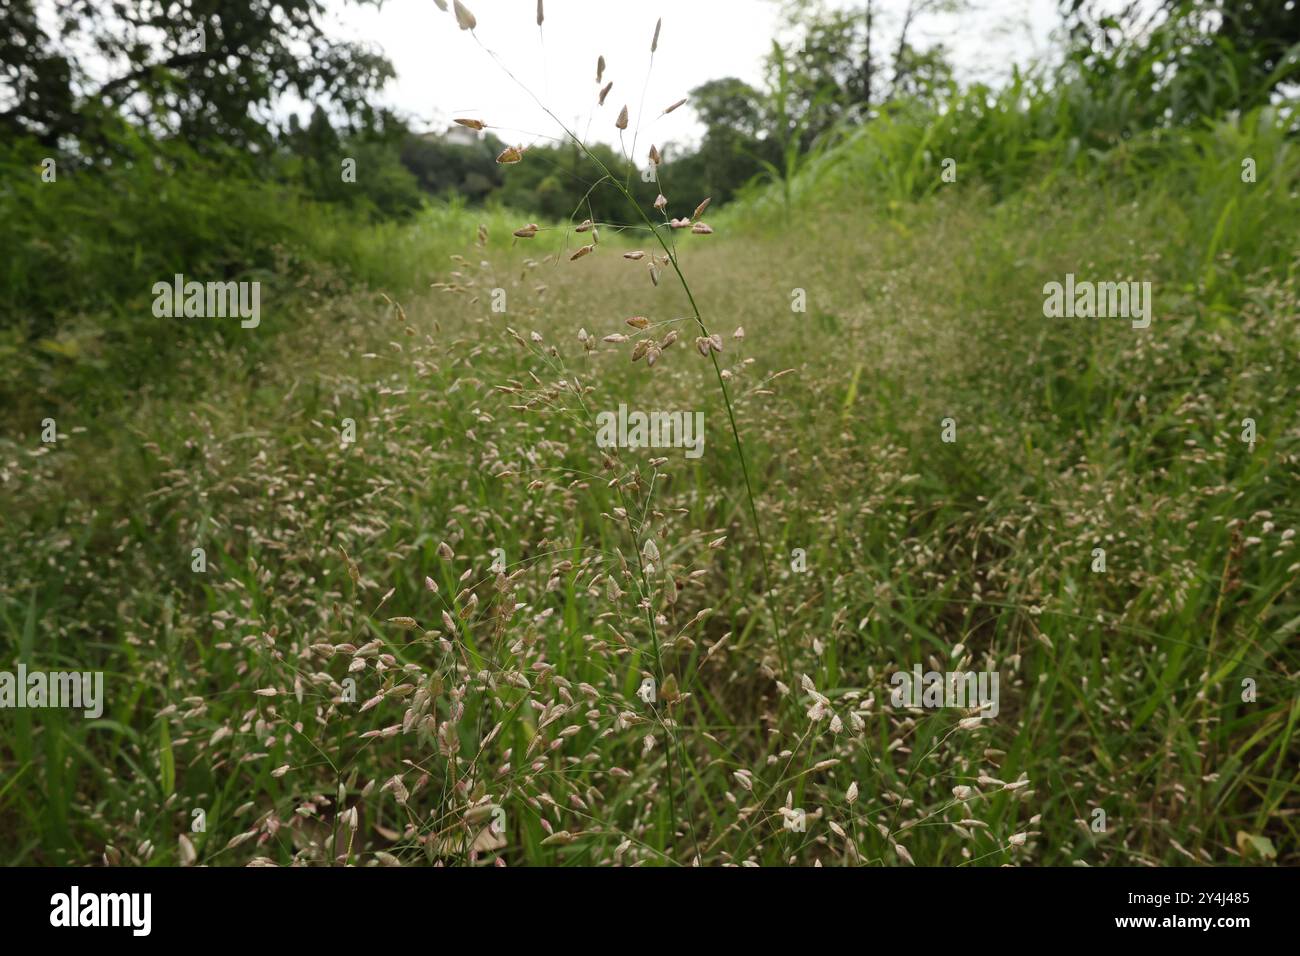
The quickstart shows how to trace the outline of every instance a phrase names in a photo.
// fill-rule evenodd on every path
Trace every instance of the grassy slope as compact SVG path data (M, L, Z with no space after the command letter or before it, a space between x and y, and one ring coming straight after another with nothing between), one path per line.
M653 369L627 362L631 343L583 353L576 330L607 335L636 313L664 322L689 313L681 291L606 246L579 262L524 264L545 246L473 251L439 275L456 287L404 300L405 320L371 294L325 301L267 326L269 348L192 367L194 400L146 394L85 422L65 404L59 445L42 455L29 422L0 445L5 484L0 619L10 661L107 669L110 702L101 722L56 711L0 713L0 853L7 862L93 862L110 844L127 860L173 861L194 807L206 810L207 833L189 835L204 863L327 858L340 781L361 818L351 860L424 859L412 832L439 832L422 849L451 859L489 821L463 812L470 799L504 804L508 862L847 862L1129 864L1235 860L1239 833L1270 837L1280 862L1296 863L1296 556L1297 396L1296 278L1220 266L1236 287L1229 303L1207 289L1186 207L1158 190L1108 195L1096 184L994 204L974 185L882 209L851 191L828 209L805 209L777 233L750 227L682 239L684 267L710 326L727 336L725 358L773 560L773 601L794 649L789 698L778 700L776 644L762 606L758 559L723 407L689 328ZM703 410L705 457L651 467L653 451L621 452L612 471L595 445L588 415L624 402L648 410ZM947 662L1001 673L1001 716L967 732L954 711L896 712L888 704L891 670ZM1123 322L1043 319L1041 286L1067 273L1155 282L1157 319L1145 333ZM648 580L664 664L689 696L668 711L680 729L674 746L635 690L654 667L654 639L635 595ZM351 650L378 640L354 678L366 708L333 705ZM438 719L389 736L414 700L400 684L428 690ZM812 701L797 676L806 674L844 724L838 734L804 716ZM641 578L635 555L650 528L665 566ZM807 809L807 833L782 830L780 806ZM411 794L405 808L380 786L398 772ZM1237 440L1243 416L1260 423L1254 450ZM509 581L488 571L493 547L505 549ZM507 314L490 312L488 289L507 289ZM208 574L189 570L193 546L207 548ZM357 444L339 445L342 418L357 422ZM939 441L944 417L957 420L957 443ZM790 571L793 548L807 549L807 573ZM791 312L792 289L807 290L808 312ZM1107 548L1107 572L1089 570L1096 546ZM1257 681L1258 701L1240 700L1244 677Z

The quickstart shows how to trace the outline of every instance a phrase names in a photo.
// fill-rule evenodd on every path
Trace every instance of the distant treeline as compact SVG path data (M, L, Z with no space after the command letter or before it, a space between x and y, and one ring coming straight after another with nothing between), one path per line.
M9 0L0 45L0 224L6 255L0 270L0 352L12 354L37 337L51 350L76 351L53 335L74 326L78 315L136 314L151 284L181 271L217 281L256 274L291 282L303 275L385 286L427 283L418 246L394 230L418 215L447 218L446 209L478 206L514 210L508 218L630 220L630 213L590 160L574 145L533 144L523 162L502 168L495 159L505 144L491 132L415 133L401 117L370 105L394 71L381 54L325 35L318 2L207 0L144 16L108 4L56 3L50 19L36 17L36 0ZM705 132L691 149L664 142L660 183L641 180L649 144L642 135L633 162L604 144L591 149L648 204L660 189L685 211L710 196L716 209L747 190L792 201L792 186L831 154L844 170L844 142L897 140L898 149L876 149L873 175L896 195L917 195L937 157L953 155L996 187L1012 182L1039 155L1086 157L1223 116L1293 96L1300 71L1300 14L1289 0L1260 0L1248 6L1210 0L1168 0L1113 16L1089 0L1063 0L1068 45L1056 66L1011 76L1002 90L958 84L943 46L915 46L915 19L926 12L962 10L965 0L912 0L829 11L814 0L791 0L785 6L791 40L771 44L761 89L728 77L691 89L689 103ZM307 118L279 124L275 107L288 94L316 104Z

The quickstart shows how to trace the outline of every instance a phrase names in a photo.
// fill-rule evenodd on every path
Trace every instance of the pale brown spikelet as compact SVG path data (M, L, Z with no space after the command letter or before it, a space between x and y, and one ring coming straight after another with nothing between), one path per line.
M434 0L434 2L442 12L447 12L448 8L445 0Z
M657 22L652 40L651 51L652 53L656 52L662 25L662 18L659 18Z
M643 330L647 328L649 324L649 318L642 316L634 316L626 319L626 324L636 329Z
M618 118L616 122L616 127L620 130L625 130L628 125L628 109L627 105L624 105L621 110Z
M657 166L661 164L661 156L655 144L652 144L649 151L649 160L653 165Z
M679 219L675 218L670 221L671 228L676 229L688 228L691 224L691 220L688 218Z
M652 340L644 339L637 342L631 354L631 361L636 362L646 355L652 345Z
M697 222L692 227L693 234L708 235L712 234L714 230L706 224L701 222Z
M668 106L663 112L663 116L671 113L683 105L688 101L688 98L683 98Z
M522 158L522 150L516 147L506 147L498 156L496 160L497 164L514 164L520 162Z
M666 349L672 345L679 337L679 333L675 330L671 330L666 335L662 343L662 348Z
M743 326L738 326L733 333L733 338L737 340L743 340L745 336L745 331Z
M470 118L458 118L454 119L455 123L469 128L475 130L483 130L485 125L482 121Z
M477 240L479 245L482 246L486 245L489 237L487 228L485 224L479 223L477 230Z
M723 350L723 342L720 334L714 333L708 336L707 340L711 349L716 352L721 353Z
M666 207L668 200L663 194L659 194L656 198L654 205L655 208L661 210Z
M570 261L574 261L590 253L594 247L590 245L585 245L576 250L570 257Z
M463 5L459 0L453 0L453 6L458 24L462 30L472 30L476 27L477 23L476 19L470 10Z
M653 366L657 361L661 353L661 349L655 345L651 345L648 349L646 355L647 366Z
M628 336L621 333L612 333L603 337L603 341L615 344L620 344L628 340Z
M586 219L579 225L575 229L576 232L581 233L591 231L593 227L593 223L591 219Z
M695 338L695 344L697 349L702 355L708 357L710 350L710 344L708 338L703 336Z
M539 27L543 25L544 17L543 0L537 0L536 11L536 22Z
M711 202L711 196L702 201L696 208L693 214L692 219L698 220L705 210L707 209Z
M598 58L597 65L596 82L597 84L601 83L606 65L605 57L601 54Z
M659 283L660 271L653 261L649 263L649 272L652 282L656 287Z
M598 105L603 106L607 96L613 86L613 82L611 80L601 89L598 101Z
M514 231L513 235L519 238L523 238L527 239L532 238L536 235L540 227L535 223L530 223Z
M636 261L644 258L645 254L644 251L638 251L640 250L624 253L623 256L626 259Z
M437 550L438 555L445 560L452 560L454 557L454 553L451 547L444 541L438 545Z

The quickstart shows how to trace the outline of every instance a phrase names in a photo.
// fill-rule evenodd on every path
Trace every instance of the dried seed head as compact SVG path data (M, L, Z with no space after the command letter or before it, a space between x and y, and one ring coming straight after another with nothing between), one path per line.
M713 232L713 228L704 223L698 222L692 226L692 233L702 235L711 235Z
M435 3L442 12L447 12L448 8L446 4L446 0L434 0Z
M675 218L670 221L671 228L676 229L688 228L691 224L691 220L689 218L677 219Z
M646 360L648 366L653 366L657 361L661 353L661 349L656 346L652 345L647 349Z
M723 342L720 334L714 333L708 336L708 342L713 351L720 353L723 351Z
M651 51L652 53L656 52L662 24L662 18L659 18L657 22L652 40Z
M738 326L733 333L733 338L737 340L743 340L745 336L745 331L743 326Z
M540 227L535 223L530 223L514 231L513 235L519 238L533 238L538 232Z
M679 337L679 333L675 330L671 330L666 335L662 343L662 348L666 349L672 345Z
M702 201L696 208L693 214L692 218L698 220L705 210L707 209L711 202L711 197Z
M622 254L625 259L636 261L644 258L645 254L643 251L633 251Z
M625 130L628 125L628 109L627 105L624 105L621 110L618 118L616 122L616 127L620 130Z
M671 113L683 105L688 101L688 98L682 98L664 109L663 114L666 115Z
M636 344L631 355L631 361L636 362L646 355L652 344L652 340L647 339L643 339Z
M708 357L710 350L710 345L707 337L697 337L695 340L695 344L698 350L702 355Z
M593 228L593 223L591 219L587 219L575 228L575 231L581 233L589 231Z
M642 316L634 316L626 319L626 324L639 330L643 330L647 328L649 324L649 318Z
M663 194L659 194L654 202L654 208L661 210L666 207L668 201Z
M570 261L574 261L590 253L594 247L591 245L585 245L576 250L570 257Z
M653 165L657 166L661 164L661 157L656 145L652 144L649 151L649 160Z
M536 17L536 22L539 27L543 25L544 17L543 0L537 0Z
M506 147L498 156L496 160L497 164L514 164L520 162L522 158L522 149L515 147Z
M472 13L458 0L453 0L453 4L456 18L459 25L462 30L473 30L477 24L476 19Z
M598 101L598 105L603 106L606 98L614 83L610 81L601 89Z
M466 118L457 118L453 121L458 124L474 130L483 130L485 125L482 121L476 119Z
M596 82L597 84L601 83L606 65L605 57L601 54L598 58L597 65Z

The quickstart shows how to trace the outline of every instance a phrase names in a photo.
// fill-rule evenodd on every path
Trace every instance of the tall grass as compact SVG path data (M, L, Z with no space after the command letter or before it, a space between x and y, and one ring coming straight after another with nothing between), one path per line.
M480 246L476 220L449 206L410 230L331 235L339 258L369 257L375 277L409 266L405 285L300 292L301 312L256 347L182 340L187 392L139 388L105 410L63 393L57 444L38 444L32 421L8 420L0 448L7 503L0 516L0 641L27 666L104 668L111 694L103 720L57 711L0 712L0 857L13 863L692 864L1149 865L1296 862L1297 596L1294 391L1297 348L1296 164L1280 111L1129 138L1082 161L1043 103L944 119L902 109L838 143L775 191L723 212L715 234L684 239L636 205L635 221L511 238L524 219L496 213ZM693 408L707 391L722 396L700 461L595 447L591 413L623 402L648 408ZM1159 307L1147 335L1118 322L1051 322L1042 317L1042 282L1082 271L1151 279ZM893 707L889 676L918 663L939 670L997 670L1004 680L999 718L970 722L968 710ZM668 333L718 334L706 315L733 316L746 330L703 358ZM658 359L629 361L626 317L649 315ZM664 258L658 283L613 229ZM593 180L619 190L621 173L593 158ZM958 157L958 182L941 183L936 156ZM1259 160L1257 182L1241 181L1242 151ZM1244 416L1259 424L1254 446L1240 440ZM192 548L207 549L208 571L192 570ZM947 417L957 420L957 443L939 440ZM791 311L791 290L807 292L807 312ZM649 703L636 692L647 676L660 692ZM1015 136L1037 123L1037 147Z

